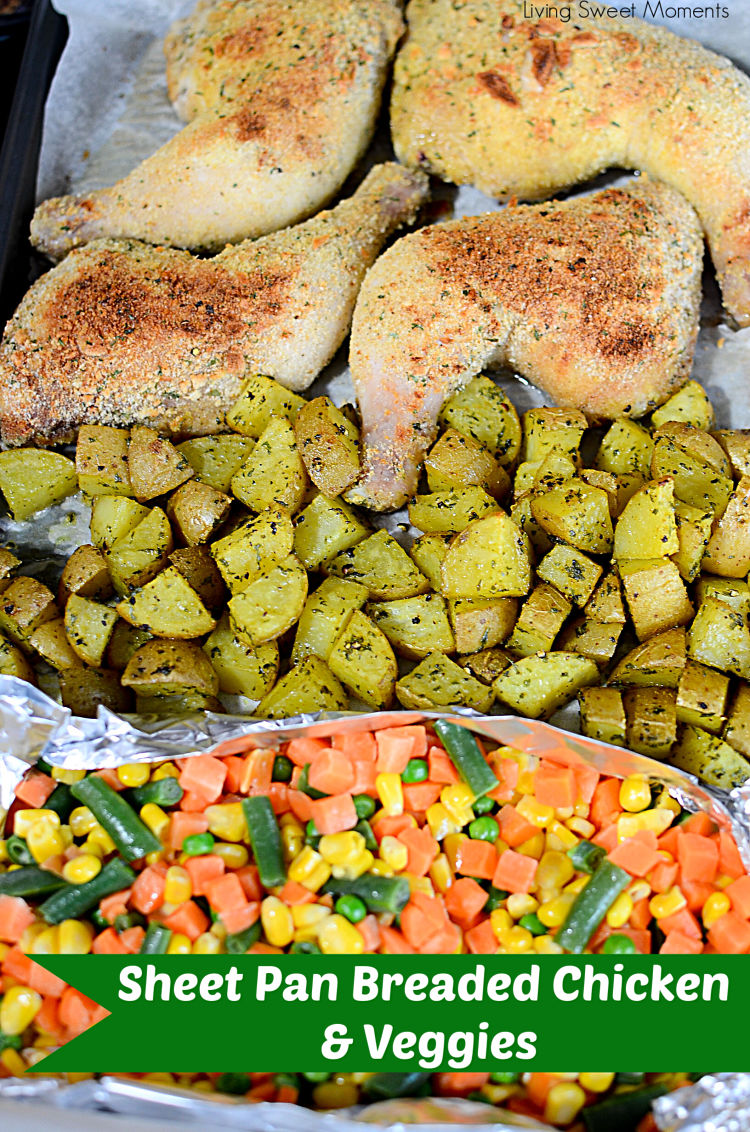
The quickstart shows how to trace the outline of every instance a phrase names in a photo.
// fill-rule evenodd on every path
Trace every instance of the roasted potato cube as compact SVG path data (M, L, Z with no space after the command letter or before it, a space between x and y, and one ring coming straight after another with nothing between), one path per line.
M723 734L724 739L736 750L750 759L750 685L742 681L737 690L730 708Z
M272 420L281 418L291 422L306 402L303 398L285 388L273 379L263 375L257 374L250 377L244 384L238 399L226 415L227 425L235 431L247 436L259 438Z
M578 694L582 733L588 737L603 742L624 746L626 742L626 718L622 695L619 691L613 688L588 687L580 690Z
M106 560L115 590L122 596L152 580L166 564L173 545L171 528L166 515L161 508L155 507L135 528L116 542L106 553Z
M149 513L149 509L130 498L114 495L101 495L93 499L90 526L92 541L97 549L106 550L130 533Z
M311 655L304 658L287 673L266 695L258 706L257 715L269 719L281 719L303 714L325 711L341 711L347 708L347 697L338 679L321 659Z
M397 698L404 708L416 710L438 710L458 706L469 707L484 714L489 711L494 699L492 688L487 686L442 653L434 652L425 657L409 674L401 678L396 685Z
M458 431L474 438L490 450L504 467L511 465L517 457L521 444L521 426L517 411L503 392L490 378L481 375L471 380L463 389L453 395L443 406L439 419L442 426L451 426Z
M514 501L517 501L533 489L538 475L543 465L543 461L533 461L535 462L524 461L519 464L515 471L513 483L513 493ZM561 478L570 478L568 475ZM575 468L572 474L575 475Z
M620 419L612 423L603 439L597 455L596 464L599 469L617 474L639 473L644 477L650 476L653 442L651 436L644 427L629 419Z
M384 602L376 602L368 605L366 612L373 622L385 635L391 643L396 653L409 658L420 659L434 651L450 653L455 651L456 646L445 600L437 594L429 593L424 595Z
M467 670L481 682L490 686L498 676L512 663L512 659L502 648L494 647L458 658L458 663Z
M690 724L717 734L721 731L726 716L729 687L729 678L723 674L693 661L688 661L681 676L677 691L677 718L680 723Z
M197 480L189 480L176 490L168 502L167 512L182 542L189 546L206 543L228 515L232 502L229 496Z
M136 626L147 630L157 637L188 639L200 636L213 630L216 622L179 570L173 566L168 566L153 580L117 605L117 611L123 619Z
M34 671L20 648L0 635L0 674L4 675L13 676L35 685L37 681ZM49 624L56 624L56 622L49 622Z
M541 582L532 591L523 605L512 633L506 644L508 651L523 656L529 656L538 652L546 652L550 650L555 639L572 609L572 603L562 594L546 582Z
M617 494L616 515L621 514L625 506L636 492L643 486L644 478L640 473L620 473L616 476L617 482Z
M408 504L408 512L411 523L419 530L428 533L456 533L465 529L469 523L482 517L500 511L497 502L480 487L468 487L436 491L430 494L418 495Z
M450 621L455 639L455 649L462 653L476 652L499 644L506 640L513 628L518 610L518 601L514 598L482 599L458 598L449 601Z
M410 597L426 592L429 587L428 580L423 576L405 550L386 530L381 529L353 547L341 552L326 565L329 574L356 582L366 587L372 598L387 600Z
M532 485L534 495L538 495L557 487L576 477L578 470L576 465L567 455L551 450L539 464L533 463L525 465L529 468L536 468ZM517 472L516 481L520 478Z
M564 651L573 651L592 660L601 667L607 664L615 654L623 628L619 623L606 623L583 617L563 629L558 641L558 647Z
M174 490L194 475L194 470L184 455L168 439L161 437L155 430L137 425L131 431L128 453L128 470L132 489L139 502L146 502L158 496Z
M221 575L208 547L202 546L192 546L178 549L168 556L170 563L178 569L198 595L205 606L213 613L226 602L227 590Z
M620 582L616 574L612 571L605 575L585 604L584 609L587 619L607 624L613 623L626 624L626 616L622 598Z
M679 547L678 551L671 556L684 580L688 582L694 581L700 573L705 552L711 532L713 518L711 514L700 511L678 500L675 504L675 515Z
M720 430L713 433L714 438L721 444L729 459L734 477L738 479L744 476L750 475L750 429L741 429L739 430Z
M411 557L421 572L425 576L434 590L439 592L442 584L442 564L453 539L453 535L431 534L425 534L418 537L413 543L409 552Z
M306 471L298 449L294 430L288 421L281 419L272 419L268 424L250 455L231 481L232 494L252 510L259 511L272 507L283 507L294 513L300 506L304 499L308 483Z
M674 491L672 479L649 482L631 498L617 522L614 537L614 556L616 560L667 557L678 552L679 544L674 506Z
M580 478L591 486L603 490L607 493L610 514L613 519L617 518L622 512L637 488L628 494L628 488L624 489L619 477L613 473L594 468L589 470L585 468L580 471ZM630 484L637 481L637 476L630 476L626 482L629 488Z
M746 617L718 598L708 597L701 604L688 632L688 654L692 659L711 667L732 673L746 679L750 678L750 633Z
M714 416L713 408L703 387L695 381L691 380L652 413L652 423L657 429L668 421L678 421L706 430L711 428Z
M78 490L78 484L75 466L72 461L58 453L41 449L18 448L0 452L0 489L5 497L13 517L17 521L24 520L39 511L58 503Z
M536 556L540 558L548 553L553 548L553 540L549 535L533 517L531 509L532 493L528 492L512 504L509 511L510 516L527 537Z
M11 551L6 548L0 547L0 593L4 592L11 583L13 571L20 565L20 559L15 556Z
M371 532L344 501L318 494L297 517L294 533L294 550L307 569L314 570L343 551L347 550L366 539Z
M136 696L136 711L140 716L152 715L173 717L186 714L194 714L198 712L206 712L223 713L225 709L217 697L198 692L190 692L182 694L167 693L163 694Z
M586 418L580 411L572 409L544 407L528 410L523 417L525 459L529 461L542 460L553 450L573 459L577 458L582 437L588 426Z
M303 404L294 421L294 429L301 458L311 480L321 492L331 497L341 494L359 478L361 469L359 453L359 431L327 396L321 396Z
M695 588L696 598L699 604L709 597L717 598L734 609L745 617L750 618L750 585L747 581L710 576L706 574L699 578Z
M118 673L109 670L78 667L66 669L60 676L60 691L62 703L76 716L95 718L98 707L102 706L114 712L121 713L132 710L132 695L129 689L122 687Z
M254 647L238 639L231 627L228 614L224 614L219 623L204 643L203 649L218 677L220 691L227 694L243 695L254 701L260 701L272 688L278 674L279 662L279 651L275 640Z
M655 635L629 652L619 663L609 678L609 683L620 686L658 686L677 688L686 664L686 634L684 628L678 627Z
M593 661L572 652L550 652L522 658L509 666L494 682L493 687L498 699L520 714L531 718L548 718L558 709L575 697L581 688L598 682L599 676L598 670Z
M316 591L308 596L298 624L292 655L292 663L296 664L306 656L313 655L327 661L336 639L342 631L352 613L363 608L368 598L368 590L358 583L334 577L324 579Z
M43 660L59 671L72 667L80 666L81 661L71 647L67 637L63 620L59 618L42 623L30 636L28 643Z
M602 574L602 567L574 548L563 544L557 544L551 548L537 566L537 574L544 581L552 585L571 601L577 605L582 606L588 602Z
M697 460L707 464L715 471L725 476L731 476L731 465L727 455L718 441L710 433L681 422L667 422L653 433L654 444L665 437L672 440L682 449Z
M390 642L380 629L360 610L354 610L329 655L328 665L333 675L358 698L376 710L387 708L392 703L398 672L397 664Z
M674 482L674 493L676 498L703 511L710 511L719 517L725 510L733 490L732 479L718 472L703 460L696 458L670 438L664 437L656 442L653 453L651 475L656 479L671 477Z
M107 650L106 657L107 667L121 671L125 669L132 655L147 641L152 639L152 635L147 631L131 625L120 618L115 626Z
M627 746L634 751L658 759L664 759L669 755L676 740L677 730L676 707L676 693L671 689L656 687L638 687L628 689L623 696L627 722L626 735Z
M723 514L718 520L711 535L702 564L702 568L716 575L734 578L743 578L750 570L750 475L741 478L735 489Z
M92 600L73 594L69 599L65 608L64 628L71 647L76 655L87 664L93 667L100 667L119 615L115 610Z
M630 614L638 636L641 641L672 626L686 624L693 617L693 608L676 564L667 558L619 561L619 570Z
M290 517L284 510L270 510L262 513L255 519L244 523L234 531L212 544L210 549L223 578L232 593L241 592L264 573L290 554L294 542L295 534Z
M276 639L293 626L302 613L307 595L308 585L307 574L300 560L294 555L289 555L255 580L246 588L232 597L228 605L232 627L241 639L254 646Z
M509 494L510 482L507 472L489 450L471 436L467 436L451 428L442 435L432 448L425 460L427 479L431 491L472 486L480 487L496 499L503 499Z
M253 439L235 434L198 437L184 442L178 446L178 450L188 461L193 469L198 480L219 491L226 493L230 490L231 480L253 450L255 443Z
M750 775L750 764L744 756L725 741L703 729L689 725L685 725L680 728L679 740L669 755L669 762L683 770L694 775L708 785L729 790L742 784Z
M532 555L527 537L507 514L498 512L490 516L473 521L453 541L443 561L441 571L442 580L441 591L445 597L481 599L525 596L531 586Z
M68 559L63 569L59 585L58 596L59 602L63 609L71 593L104 601L112 595L113 588L105 557L95 546L86 544L78 547Z
M584 552L593 553L606 553L612 550L613 532L607 493L602 490L592 487L579 479L573 479L539 496L533 497L531 501L531 514L549 534L562 540Z
M42 623L60 618L60 614L52 592L48 587L34 578L25 576L16 577L0 596L0 631L4 632L15 644L24 644Z
M80 489L89 496L105 495L134 496L134 491L130 482L128 463L128 452L129 430L99 425L82 425L77 438L75 468Z
M196 692L215 697L219 689L219 678L205 652L195 642L183 640L164 640L154 639L145 643L134 653L122 675L122 684L140 695L182 695Z

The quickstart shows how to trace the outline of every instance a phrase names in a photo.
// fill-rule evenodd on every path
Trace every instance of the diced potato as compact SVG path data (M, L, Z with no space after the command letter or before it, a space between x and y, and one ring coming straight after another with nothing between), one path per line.
M479 487L468 487L436 491L430 494L418 495L408 505L409 520L418 530L428 533L457 533L464 530L469 523L482 517L500 511L497 502L485 491Z
M324 579L315 592L309 595L299 620L292 655L292 663L296 664L310 654L327 661L336 639L343 630L352 613L363 608L368 598L368 590L358 583L334 577Z
M134 492L130 482L128 464L128 450L129 430L99 425L83 425L79 430L77 439L75 469L80 489L89 496L108 495L133 496Z
M224 604L227 594L227 590L216 564L210 553L209 548L205 546L194 546L176 549L169 557L170 563L178 569L198 595L205 606L213 613Z
M128 534L149 514L149 509L130 498L114 495L100 495L93 500L90 527L92 541L97 549L106 550Z
M235 434L226 434L193 438L178 445L178 449L194 470L197 479L219 491L226 493L230 490L231 480L253 450L256 442L251 438Z
M93 667L100 667L119 615L115 610L98 602L73 594L69 599L65 608L64 627L71 647L77 656L87 664Z
M719 519L710 538L702 565L704 569L718 575L733 578L743 578L750 570L750 474L740 479L723 515Z
M733 489L733 483L730 477L721 474L704 461L693 456L670 438L666 437L656 441L653 453L651 475L656 479L671 477L674 482L674 491L676 498L703 511L709 511L720 516L726 508Z
M188 639L200 636L211 631L215 626L216 622L179 570L173 566L168 566L145 586L117 604L117 613L131 624L149 631L157 637Z
M183 640L164 640L154 639L145 643L134 653L121 677L122 684L140 695L155 695L166 694L181 695L194 692L215 696L219 689L219 678L205 652L195 642Z
M529 410L523 416L525 459L530 461L543 460L549 452L557 451L574 459L578 457L578 452L583 435L588 425L586 418L580 411L572 409L543 407Z
M578 694L581 722L581 729L584 735L598 741L624 746L626 742L626 718L622 695L619 691L613 688L588 687L580 690Z
M396 653L409 658L420 659L434 651L450 653L455 651L456 646L445 600L437 594L429 593L424 595L384 602L369 603L366 612L373 622L385 635L391 643Z
M97 547L88 544L78 547L68 559L63 569L58 590L58 599L63 609L68 598L72 594L99 600L105 600L111 596L113 591L111 578L107 566L105 557Z
M697 460L707 464L715 471L724 476L731 476L731 465L727 455L720 444L710 433L681 422L668 422L653 432L654 443L666 437L672 440L682 449Z
M246 588L232 597L228 605L232 628L242 639L255 646L279 637L294 625L302 613L307 595L308 583L307 574L302 564L295 555L289 555L255 580Z
M316 570L329 560L367 538L370 533L368 528L344 501L318 494L297 517L294 533L294 550L307 569Z
M218 677L220 691L227 694L242 695L259 702L272 688L277 676L279 665L279 651L275 640L254 647L238 639L230 624L229 617L226 613L203 645L203 649Z
M711 428L714 416L711 404L703 387L695 381L691 380L652 413L652 422L656 429L668 421L679 421L706 430Z
M741 681L730 708L723 734L724 739L736 750L750 759L750 685Z
M359 478L361 469L359 453L359 434L357 429L327 396L321 396L303 404L294 422L294 429L301 458L312 481L321 492L331 497L341 494Z
M47 450L23 448L17 448L0 452L0 489L5 497L13 517L17 521L24 520L39 511L58 503L78 490L78 482L74 463L61 454Z
M637 488L629 494L624 489L619 477L613 473L604 471L600 469L581 469L580 478L589 485L605 491L607 495L610 513L613 519L617 518L622 512ZM636 477L629 477L628 484L635 481Z
M717 734L721 731L726 716L729 687L729 678L723 674L693 661L688 661L681 676L677 691L677 718L679 722L693 725Z
M606 623L584 617L564 628L557 642L560 649L577 653L592 660L600 666L606 665L614 656L624 627L617 623Z
M442 653L435 652L428 655L407 675L401 678L396 685L397 698L404 708L416 710L437 710L463 706L484 713L489 711L494 699L493 690Z
M458 663L484 684L491 685L498 676L512 663L512 659L502 648L494 647L458 658Z
M320 658L311 655L304 658L287 673L264 698L258 706L257 713L261 718L280 719L323 711L344 711L347 706L346 694L337 678Z
M654 687L638 687L628 689L623 696L627 721L626 738L627 746L636 752L658 759L664 759L669 755L676 740L677 731L676 708L676 695L673 689Z
M98 706L102 706L114 712L121 713L132 710L132 695L129 689L122 687L118 673L109 670L78 667L66 669L60 676L60 691L62 703L76 716L96 718Z
M536 556L540 558L548 553L553 548L553 541L549 535L534 518L531 509L532 493L529 491L511 505L509 512L511 518L527 537Z
M508 651L523 656L529 656L538 652L546 652L550 650L555 639L572 609L572 603L554 587L545 582L541 582L536 586L523 604L514 629L506 644Z
M20 559L6 548L0 547L0 593L4 592L11 583L13 571L20 565Z
M616 623L624 625L627 621L622 598L620 582L617 575L612 571L605 575L585 605L585 612L587 619L607 624Z
M200 481L193 479L183 484L170 498L167 509L168 514L173 523L182 542L189 546L193 546L207 542L228 515L231 505L231 497Z
M629 419L621 419L613 422L604 437L598 452L596 464L599 469L617 474L639 473L644 477L649 477L653 448L652 437L644 427Z
M688 632L688 654L692 659L711 667L735 674L746 679L750 678L750 632L746 618L730 606L717 598L708 597L701 604Z
M132 489L139 502L144 502L171 491L178 487L194 475L193 469L183 453L178 451L172 443L152 429L136 425L131 431L128 449L128 470Z
M713 433L714 438L721 444L729 459L733 475L738 479L743 476L750 475L750 429L741 429L739 430L720 430Z
M510 481L507 473L492 453L483 445L473 438L450 428L435 443L425 460L427 479L431 491L472 486L480 487L496 499L506 498L510 488Z
M328 659L328 666L337 679L362 701L377 710L389 707L392 702L398 673L397 663L390 642L380 629L360 610L355 610L336 641Z
M494 681L493 687L498 699L520 714L532 718L549 718L554 712L572 699L585 686L597 683L599 676L597 667L591 660L571 652L551 652L522 658L511 665Z
M52 592L48 587L34 578L25 576L16 577L0 596L0 631L4 632L15 644L24 644L42 623L60 618L60 614Z
M132 655L148 640L152 639L152 635L146 630L131 625L120 618L115 626L107 650L106 659L108 667L120 671L125 669Z
M675 504L675 515L679 547L678 551L671 556L684 580L688 582L694 581L699 575L712 527L713 518L710 513L703 512L678 500Z
M617 483L617 497L616 514L619 515L632 497L643 486L644 478L639 472L633 473L620 473L616 475Z
M225 581L232 593L241 592L267 571L290 554L295 538L295 532L289 515L283 510L270 510L260 514L257 518L243 524L234 531L211 545L210 550Z
M555 544L538 564L537 571L539 578L553 586L576 605L583 606L588 602L602 574L602 567L574 548L563 544ZM616 620L613 616L607 620Z
M575 477L578 470L575 463L567 456L552 449L537 466L536 462L525 466L536 469L532 486L535 496L560 485Z
M428 580L423 576L407 553L386 530L381 529L353 547L341 552L327 563L327 573L356 582L366 587L372 598L387 600L410 597L426 592L429 587Z
M638 638L642 640L673 626L686 624L693 617L693 608L676 564L668 558L619 561L618 565L628 607Z
M302 504L308 484L306 471L298 449L294 430L288 421L281 419L271 419L252 452L231 481L231 489L236 498L256 512L273 507L283 507L294 513Z
M621 660L608 679L611 684L622 686L658 686L677 688L686 664L686 634L684 628L678 627L655 635L633 649Z
M674 508L674 490L671 478L648 483L631 498L617 522L614 538L614 557L619 560L625 559L666 557L678 553L679 545Z
M456 393L444 404L439 417L441 423L477 440L490 450L504 467L511 465L517 457L521 444L521 424L516 410L500 388L488 377L481 375L471 380L463 389Z
M699 604L709 597L715 597L731 607L745 617L750 618L750 585L747 581L717 577L709 575L704 575L697 581L695 589L696 598Z
M478 599L524 596L531 587L532 556L528 539L508 515L498 512L490 516L473 521L454 539L443 561L441 593L450 598L464 597Z
M741 785L750 775L750 764L744 756L723 740L703 729L685 724L680 729L679 740L669 756L669 762L683 770L694 775L706 784L728 790Z
M122 596L134 589L150 582L164 567L173 548L172 532L167 516L161 508L155 506L134 529L116 541L106 554L106 560L115 590Z
M28 643L46 662L59 671L72 667L80 666L81 661L69 643L63 620L60 618L42 623L29 637Z
M613 532L607 494L600 489L592 487L581 480L569 480L562 485L531 499L531 514L550 535L559 538L580 550L590 553L606 553L612 550Z
M413 543L409 552L412 559L435 591L440 591L442 584L442 564L454 537L449 534L425 534L418 537Z
M502 643L510 634L516 619L519 604L515 598L483 599L457 598L449 601L450 622L455 639L455 649L462 653L476 652ZM448 649L439 651L453 651Z
M250 377L244 384L238 399L226 415L227 425L235 431L247 436L256 438L260 437L272 419L281 418L292 422L305 403L304 398L286 389L272 378L257 374Z
M536 461L532 462L527 461L519 463L515 471L513 484L514 500L516 501L524 496L527 492L531 492L534 486L537 477L542 467L543 461Z
M206 712L223 713L224 709L219 699L200 692L191 692L180 694L167 692L153 695L136 695L136 712L142 716L154 715L172 718L176 716Z

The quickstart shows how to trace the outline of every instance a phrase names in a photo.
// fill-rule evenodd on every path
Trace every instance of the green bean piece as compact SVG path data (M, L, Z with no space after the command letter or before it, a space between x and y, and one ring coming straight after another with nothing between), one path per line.
M436 721L435 730L452 762L463 781L470 787L476 797L486 794L499 786L499 781L489 766L475 736L465 727L441 719Z
M226 936L225 941L225 945L226 949L229 954L244 954L253 944L257 942L261 934L261 924L260 920L256 920L250 927L241 932L231 933Z
M66 822L72 810L76 804L69 785L60 782L45 802L44 808L56 812L60 818L61 822Z
M280 834L277 820L269 799L264 796L255 796L243 799L242 805L248 829L250 842L261 882L266 889L282 885L286 882L286 870L283 859Z
M565 950L574 954L581 954L611 906L632 880L626 871L606 860L599 865L584 889L579 892L564 922L555 936L555 941Z
M129 887L136 880L136 874L118 857L106 863L94 879L79 885L67 884L54 893L39 906L38 910L47 923L53 925L70 918L79 918L94 909L102 898Z
M430 1080L430 1073L426 1072L398 1073L377 1073L362 1083L362 1097L369 1100L389 1099L415 1095Z
M582 840L567 851L567 855L577 870L590 874L594 872L597 866L606 854L604 849L586 840Z
M614 1095L596 1104L584 1107L580 1114L587 1132L632 1132L641 1119L650 1112L653 1100L665 1094L667 1090L664 1085L653 1085L642 1089Z
M130 861L143 858L150 853L162 851L161 842L141 820L131 805L99 776L92 774L71 786L73 796L88 807L111 838L124 859Z
M65 885L66 881L58 874L35 865L30 865L0 874L0 895L7 895L25 897L35 897L55 891Z
M173 776L166 776L162 778L149 781L142 786L133 788L127 792L129 798L135 808L139 810L148 803L152 803L161 807L178 805L184 795L184 791L177 778Z
M360 898L365 904L369 912L398 914L408 902L410 895L409 882L405 876L385 877L369 874L364 874L353 880L331 877L322 888L323 893L329 892L339 895L351 894Z
M147 930L140 949L140 954L149 954L153 955L162 954L166 954L172 935L172 930L161 924L154 922L149 925Z
M26 840L13 833L6 841L6 850L11 863L23 866L30 866L36 864L35 860L28 847Z

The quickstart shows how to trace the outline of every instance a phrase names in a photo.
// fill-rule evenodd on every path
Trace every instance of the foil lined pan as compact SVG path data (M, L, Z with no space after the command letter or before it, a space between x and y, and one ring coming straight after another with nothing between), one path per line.
M653 1107L656 1122L661 1132L746 1132L750 1124L750 1074L727 1073L705 1075L694 1085L677 1090L655 1100Z

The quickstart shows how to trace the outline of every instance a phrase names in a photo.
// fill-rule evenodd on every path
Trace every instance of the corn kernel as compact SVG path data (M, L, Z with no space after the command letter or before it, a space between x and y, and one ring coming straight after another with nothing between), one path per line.
M288 875L290 879L302 885L315 893L330 878L331 872L330 866L324 861L321 855L309 846L305 846L294 860L289 864Z
M380 857L396 872L401 872L406 868L408 861L408 852L407 848L398 838L391 836L385 836L380 843Z
M358 832L351 830L322 836L318 845L318 852L326 863L330 865L346 865L349 861L354 859L366 849L365 838Z
M568 829L582 838L588 839L596 833L596 826L585 818L578 816L573 816L565 823Z
M301 851L305 842L305 836L302 827L297 823L293 824L287 824L281 827L280 832L283 858L286 863L294 859Z
M640 774L634 774L625 778L620 785L619 800L622 809L631 813L638 813L649 808L651 804L651 789L647 778Z
M74 837L69 825L60 825L60 832L65 849L66 850L74 844Z
M18 943L19 949L27 954L33 952L34 942L39 935L46 931L47 924L37 922L30 925L24 930ZM7 986L7 976L3 981Z
M404 808L402 781L400 775L390 772L376 774L375 785L384 813L388 816L397 816L403 814Z
M224 941L229 933L226 928L221 919L216 919L211 925L209 929L209 933L216 937L220 942Z
M123 765L118 767L116 772L119 780L126 788L134 788L142 786L148 782L150 778L150 768L148 764L144 763L133 763Z
M501 942L508 953L513 954L526 952L532 949L533 945L533 937L530 931L518 925L515 925L502 934Z
M205 811L209 830L214 836L229 842L238 842L247 838L247 826L241 802L224 803L208 806Z
M722 916L730 910L731 906L730 898L723 892L713 892L706 900L703 905L701 915L704 927L708 929Z
M617 827L618 843L634 835L643 830L651 830L658 836L665 831L671 825L675 815L669 809L651 809L635 814L624 814L617 820Z
M295 929L315 933L319 925L332 913L325 905L314 903L291 906L292 921Z
M100 859L104 857L105 853L101 845L87 838L80 846L80 848L83 854L92 855ZM152 863L147 858L147 863Z
M633 903L632 899L627 892L622 892L616 899L610 907L606 915L606 923L612 928L619 928L624 926L631 916L633 909Z
M456 823L462 828L473 820L474 816L472 805L474 801L474 792L464 783L456 783L443 787L440 796L440 800Z
M9 858L7 850L7 840L0 838L0 863L3 863L9 861Z
M579 842L579 838L561 821L555 821L549 827L547 831L547 848L566 852L575 846ZM558 844L554 845L549 844L551 837L557 840Z
M6 1048L0 1055L0 1061L7 1072L14 1076L22 1076L25 1072L27 1066L18 1051L12 1048Z
M370 872L377 876L390 877L394 875L392 869L383 861L381 859L375 858L370 868Z
M33 942L32 949L32 953L36 955L52 955L59 954L59 927L56 925L46 929L37 935Z
M355 926L344 917L338 914L332 914L323 923L318 932L318 943L323 954L361 954L364 949L364 942L362 936Z
M45 817L34 822L28 830L26 838L28 848L37 863L41 864L49 858L56 856L64 852L65 844L59 828L59 821L55 824Z
M529 894L513 893L508 896L506 900L506 907L511 917L516 920L520 919L525 915L534 913L539 905L537 900Z
M565 1126L573 1122L585 1103L586 1097L584 1090L577 1084L573 1082L562 1082L553 1086L547 1096L544 1112L544 1118L548 1123Z
M442 802L437 802L428 807L426 811L426 820L433 837L439 841L451 834L459 834L461 827L460 823L456 822L446 807Z
M332 866L332 875L338 879L346 879L353 880L371 870L373 864L375 859L371 851L365 848L358 854L350 860L344 865L336 865Z
M243 845L234 843L225 843L219 842L214 845L212 852L224 861L226 868L231 869L236 869L243 868L249 862L249 854L247 850Z
M536 887L540 890L551 889L561 889L575 876L575 869L569 857L565 853L553 851L546 851L540 858L535 877Z
M265 937L270 944L281 948L285 947L292 942L294 935L294 926L290 908L275 896L268 896L261 902L261 921Z
M641 878L637 878L627 887L626 891L634 903L651 896L651 887L645 879Z
M497 939L501 940L505 933L513 927L513 921L508 911L503 908L497 908L492 911L490 915L490 920L492 931Z
M156 837L160 839L165 836L168 827L170 823L170 817L161 807L154 803L146 803L139 811L140 818Z
M59 953L69 955L73 954L78 955L88 954L90 952L94 936L94 929L89 923L72 919L66 919L59 926Z
M11 1036L22 1034L33 1021L42 1006L42 996L36 991L24 985L17 985L8 989L0 1003L0 1030L3 1034Z
M66 862L62 871L65 880L73 884L83 884L93 879L101 871L102 865L101 859L93 854L82 853Z
M190 899L192 895L192 885L190 874L183 867L176 865L168 868L165 879L164 899L168 904L179 905Z
M359 1089L355 1084L347 1083L337 1083L333 1080L316 1085L313 1091L313 1102L316 1108L323 1109L333 1109L346 1108L357 1104L359 1097Z
M27 838L32 826L38 821L47 821L52 825L59 828L60 824L60 817L58 813L50 809L39 808L33 809L29 808L16 811L14 819L14 831L19 837Z
M116 847L114 842L108 833L101 824L97 823L88 835L88 841L100 846L104 854L108 854L114 852Z
M546 844L546 840L544 832L540 830L539 832L517 847L517 852L524 855L540 860L545 851Z
M192 945L191 954L218 954L222 953L224 949L221 940L215 935L210 932L204 932L196 938Z
M682 812L681 807L678 801L670 795L668 788L664 786L656 799L655 806L657 808L670 810L676 817Z
M553 807L541 804L532 795L525 795L518 803L516 807L517 811L531 823L541 829L547 828L555 819L555 811Z
M556 897L541 904L536 913L541 923L546 927L551 928L560 927L564 922L575 900L575 895L565 892Z
M649 909L654 918L659 920L675 913L679 911L686 906L687 902L685 897L679 888L675 886L666 893L654 895L649 902Z
M584 889L590 880L589 876L584 874L576 878L564 887L564 891L569 894L574 894L576 895Z
M469 840L468 835L458 832L448 834L444 837L442 847L451 868L455 872L459 866L460 862L460 851L462 844Z
M174 932L168 945L166 954L190 955L192 949L192 945L188 936L182 933Z
M600 1093L606 1092L611 1086L615 1077L615 1073L580 1073L578 1079L581 1086L589 1092Z
M76 770L51 767L51 777L56 781L68 785L72 785L82 780L86 776L87 770Z
M158 781L167 777L172 777L179 778L180 772L173 762L165 762L158 766L153 772L151 776L152 781Z
M563 954L563 948L553 940L551 936L545 935L534 936L533 945L533 949L536 954Z
M431 897L435 895L434 889L432 883L428 877L418 876L408 873L401 874L408 880L410 888L410 892L420 892Z
M68 821L68 823L75 837L82 837L88 835L98 824L97 819L87 806L78 806L71 811Z
M429 875L432 882L435 887L439 892L444 894L449 888L454 880L454 874L447 856L445 853L440 853L433 861L429 869Z
M715 879L714 883L717 888L722 889L726 888L730 884L732 883L733 878L725 874L721 874Z

